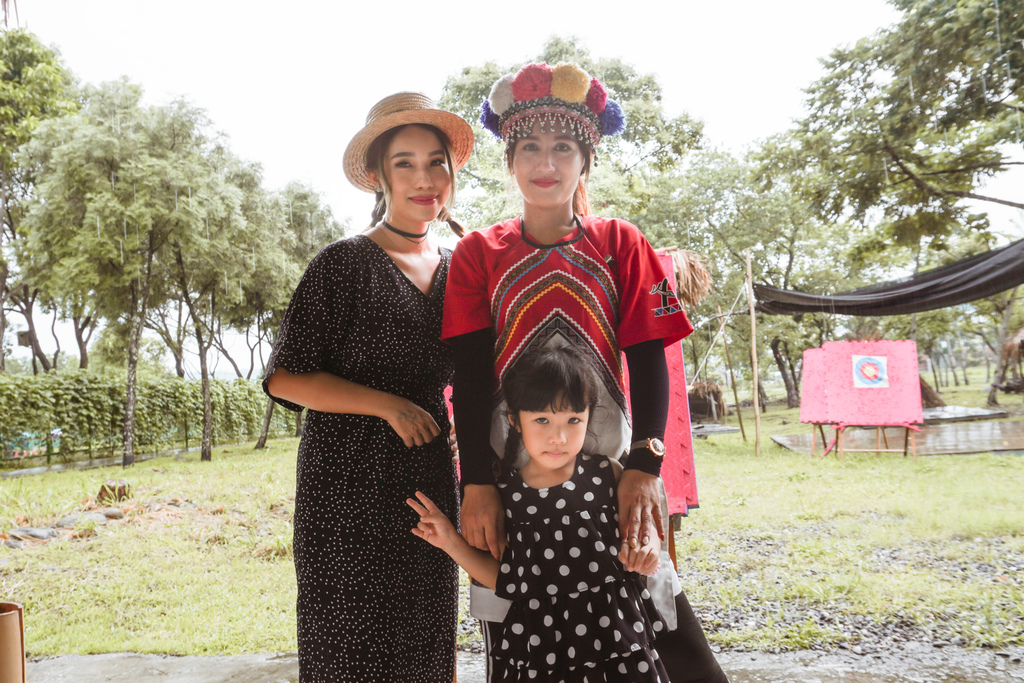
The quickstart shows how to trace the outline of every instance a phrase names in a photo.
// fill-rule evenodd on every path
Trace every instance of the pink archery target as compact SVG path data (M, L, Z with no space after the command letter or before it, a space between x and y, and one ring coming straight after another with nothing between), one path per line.
M828 423L843 425L902 426L923 423L916 343L908 340L887 340L881 341L826 342L821 349L805 350L802 381L801 422Z

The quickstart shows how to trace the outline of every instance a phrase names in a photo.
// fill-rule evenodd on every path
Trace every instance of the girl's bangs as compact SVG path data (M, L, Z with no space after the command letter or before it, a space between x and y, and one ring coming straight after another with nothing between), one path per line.
M506 392L506 399L511 409L535 412L550 410L557 412L570 411L580 413L585 411L595 402L596 394L593 383L588 375L591 371L585 365L578 363L568 363L556 356L547 358L536 365L516 382L518 391Z

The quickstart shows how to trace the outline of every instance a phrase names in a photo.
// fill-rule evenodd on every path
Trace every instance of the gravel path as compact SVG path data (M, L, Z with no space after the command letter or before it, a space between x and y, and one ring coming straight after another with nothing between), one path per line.
M907 645L883 654L860 656L842 652L831 653L808 651L773 654L729 651L720 653L719 660L733 683L846 683L851 680L888 683L998 683L1024 681L1023 650L1015 652L967 651L960 648L941 648ZM174 657L123 653L98 655L68 655L29 662L27 679L35 683L297 683L297 657L293 653L220 657ZM485 683L483 654L460 651L458 661L458 683Z

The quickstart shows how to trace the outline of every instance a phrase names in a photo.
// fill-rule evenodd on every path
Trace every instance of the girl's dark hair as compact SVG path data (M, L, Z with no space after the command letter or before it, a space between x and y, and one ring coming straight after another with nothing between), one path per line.
M390 199L390 186L387 180L384 156L388 147L398 132L410 125L416 125L428 129L437 136L443 147L451 181L449 196L437 219L448 223L449 227L459 238L465 234L465 228L451 216L450 207L454 204L456 187L454 164L451 144L446 134L439 129L428 124L414 123L391 128L380 135L368 146L366 157L366 169L377 173L381 186L375 194L375 202L371 217L372 221L368 229L373 227L381 221L386 213Z
M516 428L520 411L541 411L545 410L583 412L596 406L599 396L599 381L590 361L581 351L572 346L538 348L525 353L506 373L502 381L502 394L513 425L509 430L501 469L514 467L520 450L521 437Z

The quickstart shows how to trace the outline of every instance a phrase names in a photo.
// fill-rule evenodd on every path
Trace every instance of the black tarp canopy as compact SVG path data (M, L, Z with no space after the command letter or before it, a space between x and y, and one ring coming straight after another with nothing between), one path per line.
M824 312L843 315L874 316L905 314L934 310L966 303L993 295L1024 283L1024 239L1004 247L986 252L903 279L879 284L833 295L814 295L792 290L785 290L765 285L753 284L758 311L768 314L794 314L804 312Z

